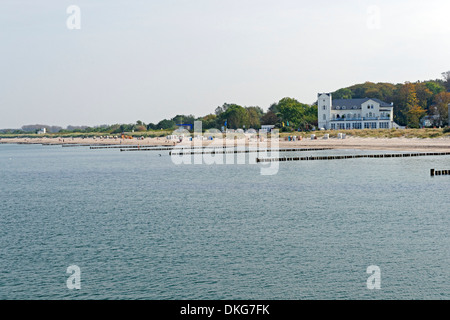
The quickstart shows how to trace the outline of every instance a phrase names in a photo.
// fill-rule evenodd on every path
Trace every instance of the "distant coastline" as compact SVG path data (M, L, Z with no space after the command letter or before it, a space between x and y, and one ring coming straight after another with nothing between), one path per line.
M450 133L443 133L443 129L410 129L408 130L369 130L341 131L346 134L345 139L337 139L337 131L294 132L288 133L281 133L278 142L280 148L287 147L329 147L339 149L382 150L415 151L450 151ZM33 135L22 136L18 135L11 137L0 135L0 144L33 144L56 145L88 145L92 146L107 145L127 145L150 146L171 146L180 145L189 146L194 144L186 137L181 143L177 140L171 140L166 137L145 137L138 134L133 137L126 139L101 136L90 136L86 135L82 137L66 136L58 134L41 136ZM206 140L202 142L202 146L216 146L225 145L227 142L221 139L215 139L214 141ZM245 145L251 147L257 147L259 143L250 140L246 138ZM311 135L315 135L317 139L311 139ZM294 141L288 137L297 137ZM329 139L324 139L327 134Z

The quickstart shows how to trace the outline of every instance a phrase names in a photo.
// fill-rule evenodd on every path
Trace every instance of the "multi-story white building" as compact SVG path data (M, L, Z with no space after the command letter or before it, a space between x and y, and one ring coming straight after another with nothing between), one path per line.
M389 104L380 100L372 98L356 99L344 99L332 100L332 93L320 93L318 96L318 126L323 129L330 130L365 129L390 129L398 126L393 120L393 103Z

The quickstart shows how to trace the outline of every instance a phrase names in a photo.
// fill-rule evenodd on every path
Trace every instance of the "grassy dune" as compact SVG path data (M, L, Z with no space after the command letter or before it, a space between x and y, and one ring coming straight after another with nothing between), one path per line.
M445 129L395 129L377 130L373 129L353 130L332 130L308 132L286 132L280 133L280 137L283 138L289 136L297 136L310 137L311 134L315 134L319 138L323 137L325 134L329 134L330 138L337 137L337 133L345 133L348 137L377 138L423 138L437 138L450 137L450 132L449 127ZM104 136L108 135L113 136L115 135L120 136L120 134L112 134L91 132L93 133L52 133L43 135L33 134L0 134L0 138L63 138L80 138L84 137L88 138ZM164 137L171 134L174 131L163 130L157 130L153 131L149 131L129 133L124 134L135 137L151 137L149 138Z
M338 133L343 133L350 137L375 138L419 138L423 139L428 138L437 138L450 137L450 132L445 132L448 130L442 129L427 129L391 129L379 130L373 129L351 130L332 130L309 132L302 132L280 133L280 137L285 137L295 135L299 136L308 137L312 134L314 134L319 138L323 137L325 134L329 134L330 138L337 137Z

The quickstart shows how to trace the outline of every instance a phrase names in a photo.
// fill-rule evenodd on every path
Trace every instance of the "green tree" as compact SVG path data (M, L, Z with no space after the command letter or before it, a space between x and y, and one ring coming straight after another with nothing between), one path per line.
M352 99L353 95L353 93L351 89L347 88L342 88L332 93L333 100L334 99Z
M171 130L175 129L176 125L176 124L173 120L169 120L165 119L163 120L162 120L156 125L157 129L170 130Z
M241 106L234 104L229 104L231 105L227 105L226 111L220 114L220 119L224 120L223 121L223 122L227 121L227 128L234 129L243 128L244 125L248 127L249 123L248 114L246 109Z
M313 107L309 105L301 103L295 99L291 98L283 98L278 102L277 107L279 111L278 116L283 123L287 126L293 128L307 129L311 126L317 124L317 107Z
M269 110L269 111L262 116L261 120L261 124L264 125L276 125L279 123L279 119L275 113L275 112Z
M248 122L249 128L259 129L261 126L261 118L263 114L263 110L259 107L246 107L245 109L247 110L248 118Z
M210 114L198 119L201 121L202 121L202 128L205 129L219 128L223 125L217 123L217 121L218 117L214 114Z

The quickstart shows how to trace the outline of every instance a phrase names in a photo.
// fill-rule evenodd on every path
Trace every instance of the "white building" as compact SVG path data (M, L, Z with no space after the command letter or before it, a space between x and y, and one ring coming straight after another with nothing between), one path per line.
M260 131L264 133L268 133L272 131L273 128L274 130L275 126L276 125L261 125L261 129Z
M333 130L366 129L390 129L395 127L399 127L393 120L393 104L389 104L377 99L372 98L356 99L344 99L332 100L332 93L322 93L318 95L318 125L320 129Z
M39 134L46 134L46 128L42 128L36 133Z

